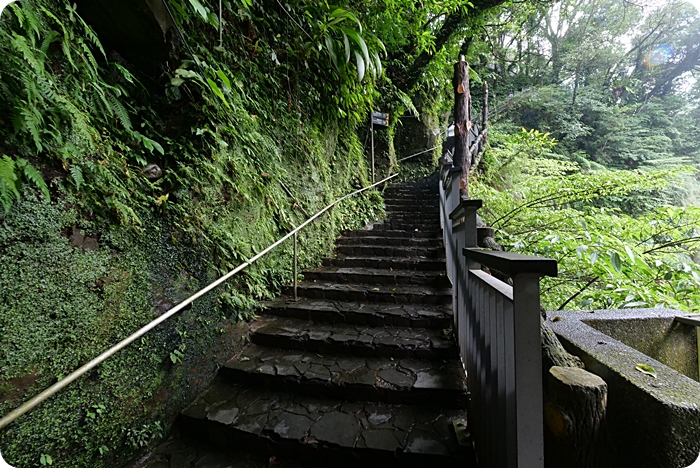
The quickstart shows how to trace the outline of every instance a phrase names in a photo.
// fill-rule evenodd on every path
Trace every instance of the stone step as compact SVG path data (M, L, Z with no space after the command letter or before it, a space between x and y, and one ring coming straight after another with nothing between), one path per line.
M442 247L410 247L376 246L356 244L350 245L340 245L335 249L338 253L346 255L357 256L399 257L404 257L411 258L415 257L432 258L444 258L445 252Z
M319 323L345 323L357 325L406 327L446 329L451 327L453 319L450 305L425 305L370 303L301 299L294 301L290 298L283 297L263 303L264 309L260 312L265 315L312 320Z
M183 434L195 438L206 438L226 448L244 447L249 450L297 458L312 466L332 465L346 467L361 465L368 468L393 466L410 467L434 466L472 468L476 467L472 449L459 445L453 429L453 422L466 420L466 411L459 409L444 409L435 407L359 402L343 402L241 386L223 381L219 381L181 413L178 422Z
M386 222L400 222L417 223L424 224L435 223L439 224L440 219L437 213L433 214L409 213L387 213Z
M430 359L458 358L458 349L453 340L446 338L444 330L424 328L374 327L342 323L326 324L292 318L265 316L253 323L254 329L251 335L251 342L263 346L291 350L299 350L323 354L349 354L355 356Z
M383 193L384 197L388 197L400 195L411 195L415 196L422 195L431 195L438 196L439 194L437 185L433 187L390 187L386 189Z
M441 235L431 232L424 232L411 230L405 231L389 231L383 230L380 235L391 237L427 238L443 239ZM371 229L366 230L344 231L343 233L343 237L375 237L379 235L379 231Z
M366 245L389 246L401 246L408 247L412 246L423 247L443 247L443 242L441 238L426 238L404 237L395 237L386 235L376 236L348 237L341 237L336 240L336 245Z
M438 288L427 286L394 286L359 284L348 285L325 282L313 282L303 281L298 284L298 296L314 299L321 299L335 301L373 302L407 304L450 304L452 300L451 290L446 288ZM290 295L292 287L288 286L285 293Z
M437 209L439 206L439 195L427 194L421 194L419 195L385 195L383 198L386 206L405 206L409 204L423 208L425 206ZM421 203L417 205L416 203Z
M314 281L331 282L347 284L371 284L394 285L424 285L440 287L449 287L450 283L446 276L446 272L432 271L422 271L400 270L365 268L354 268L331 266L325 266L303 271L304 279L308 281Z
M414 204L408 205L385 205L385 211L388 213L403 213L417 215L428 215L437 216L439 213L439 206L425 206L422 201L420 206L415 205L420 202L414 202Z
M377 223L373 224L373 230L378 232L386 230L388 231L397 230L404 231L427 232L433 233L436 237L441 230L440 222L430 223L395 222L386 222L382 223Z
M417 197L406 197L398 196L394 197L390 196L385 196L384 199L385 206L388 210L389 207L403 207L410 206L419 207L422 209L438 209L440 205L439 200L439 196L435 195L429 195L425 198ZM416 205L417 200L421 202L419 205Z
M321 354L305 351L289 351L252 344L220 369L221 378L230 382L244 384L277 391L287 392L314 397L334 398L344 401L366 401L460 408L466 407L468 397L463 369L459 360L455 358L437 361L407 358L393 359L386 357L361 357L331 354Z
M431 259L419 257L384 257L362 256L351 256L339 255L338 257L332 258L323 258L323 265L328 266L334 266L352 268L365 268L392 269L396 270L400 269L420 271L446 271L446 263L444 259Z

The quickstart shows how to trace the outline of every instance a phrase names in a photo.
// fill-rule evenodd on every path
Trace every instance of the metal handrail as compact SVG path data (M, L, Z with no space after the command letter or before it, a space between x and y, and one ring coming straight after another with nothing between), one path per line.
M399 174L393 174L385 179L341 197L316 213L296 228L262 251L217 280L197 292L137 331L87 363L58 382L46 389L0 419L0 429L2 429L24 414L30 411L77 379L97 366L154 328L168 319L205 294L209 292L241 271L281 244L290 237L294 237L295 243L294 249L296 255L296 240L298 232L313 221L338 203L348 198L393 179ZM296 297L296 256L295 254L294 269L294 288Z

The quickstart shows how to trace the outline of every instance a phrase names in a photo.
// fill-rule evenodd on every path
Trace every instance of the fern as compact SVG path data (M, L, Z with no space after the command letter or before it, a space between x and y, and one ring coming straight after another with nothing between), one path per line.
M72 179L76 186L76 190L80 191L81 186L84 181L82 170L79 165L72 165L69 169L70 174Z
M47 186L40 173L26 159L18 158L16 161L4 154L0 160L0 202L6 215L14 203L20 196L21 181L20 175L40 190L48 201L51 197Z
M50 195L48 187L44 180L39 171L26 160L18 157L17 163L17 167L22 169L23 174L26 180L27 180L40 190L45 197L48 202L50 199Z
M11 196L11 199L19 198L18 183L18 178L15 172L16 164L9 156L4 155L0 160L0 179L4 184L4 190L10 194L6 196Z
M111 105L111 109L116 115L122 125L126 130L132 130L132 124L128 112L121 102L112 94L108 92L105 93L107 99Z

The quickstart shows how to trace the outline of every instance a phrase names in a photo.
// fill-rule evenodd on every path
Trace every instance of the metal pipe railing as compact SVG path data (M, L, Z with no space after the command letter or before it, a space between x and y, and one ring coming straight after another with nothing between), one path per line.
M197 299L214 289L238 273L246 268L291 237L294 237L294 290L295 300L297 296L297 233L324 213L342 201L392 179L399 174L393 174L385 179L341 197L316 213L296 228L262 251L220 278L183 301L162 315L87 363L58 382L46 389L0 419L0 429L5 427L21 416L30 411L106 360L154 328L179 312Z

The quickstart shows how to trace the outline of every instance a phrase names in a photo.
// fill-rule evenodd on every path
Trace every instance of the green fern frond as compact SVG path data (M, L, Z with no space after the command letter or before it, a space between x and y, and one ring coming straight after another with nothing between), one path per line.
M0 160L0 179L5 185L5 189L10 191L14 197L19 198L18 183L19 179L15 171L16 167L15 161L6 155L4 155Z
M36 57L35 52L29 45L26 38L15 33L12 38L11 44L14 49L21 54L24 59L31 67L35 72L40 73L43 71L43 65L41 60Z
M128 112L121 102L110 92L105 93L107 99L111 105L111 109L116 115L122 125L126 130L132 130L132 124Z
M69 170L77 191L80 191L81 186L84 181L82 169L77 165L71 165Z
M44 180L39 171L26 160L21 158L17 158L17 164L18 168L21 168L24 176L30 182L42 192L47 201L50 201L50 193L47 185Z

